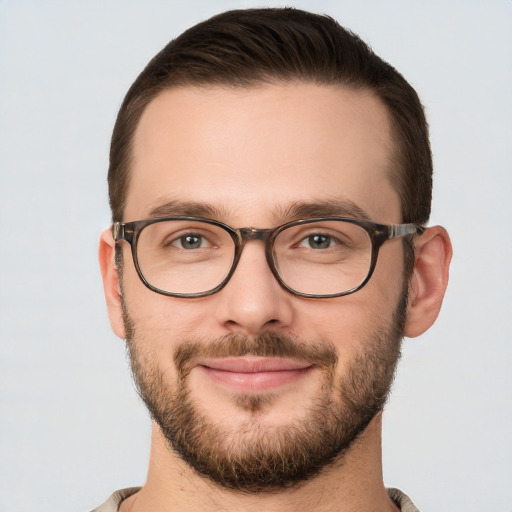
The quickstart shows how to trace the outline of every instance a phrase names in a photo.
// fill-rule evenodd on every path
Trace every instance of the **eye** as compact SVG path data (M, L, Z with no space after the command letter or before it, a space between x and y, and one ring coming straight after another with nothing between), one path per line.
M211 245L205 237L199 234L193 233L189 233L179 237L172 241L170 245L182 249L187 250L200 249L198 248L210 247Z
M308 236L301 241L298 245L300 247L304 247L314 249L326 249L332 246L332 245L336 245L336 241L331 236L324 234L319 233L313 234Z

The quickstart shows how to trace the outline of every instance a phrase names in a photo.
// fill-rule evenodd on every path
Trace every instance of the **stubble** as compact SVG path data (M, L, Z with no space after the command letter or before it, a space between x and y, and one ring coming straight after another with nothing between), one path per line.
M297 486L314 477L336 460L342 460L343 456L365 430L370 422L383 408L387 398L399 357L408 295L403 292L391 319L384 325L375 326L360 345L365 348L353 359L343 376L335 378L338 355L335 346L324 341L304 340L271 332L255 337L231 335L213 340L184 340L174 352L174 362L178 376L174 386L169 386L156 360L146 348L152 344L142 338L123 303L127 345L134 379L141 396L166 439L170 448L200 475L223 487L240 492L262 492ZM229 428L218 422L193 399L188 377L196 359L200 357L236 357L245 355L294 358L309 361L321 371L321 384L319 393L311 402L302 418L291 418L288 424L271 427L261 420L266 410L272 406L275 397L270 393L233 395L234 404L248 419L235 428Z

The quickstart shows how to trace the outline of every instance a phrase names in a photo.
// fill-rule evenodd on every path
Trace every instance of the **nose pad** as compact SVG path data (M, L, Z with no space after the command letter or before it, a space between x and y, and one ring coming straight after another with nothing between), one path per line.
M266 257L264 242L255 240L246 243L237 266L230 280L226 285L217 295L217 320L231 331L255 335L267 329L270 325L282 327L289 325L292 319L291 295L283 289L273 274Z

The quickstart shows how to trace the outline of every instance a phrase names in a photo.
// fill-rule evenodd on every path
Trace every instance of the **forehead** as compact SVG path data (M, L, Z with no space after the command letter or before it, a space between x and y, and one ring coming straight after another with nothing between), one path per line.
M368 217L380 222L400 222L399 198L389 179L392 156L391 130L387 112L381 102L369 92L340 87L298 83L288 83L241 89L218 87L186 87L167 90L159 94L145 109L134 136L132 168L126 204L125 220L135 220L152 215L162 205L170 203L199 203L209 205L222 216L223 221L248 225L274 224L282 220L274 217L296 203L350 202L366 212Z

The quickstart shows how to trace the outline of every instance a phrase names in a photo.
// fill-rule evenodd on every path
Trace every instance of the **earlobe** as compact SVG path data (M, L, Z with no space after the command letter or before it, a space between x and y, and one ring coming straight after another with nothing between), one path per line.
M435 226L426 229L424 233L415 240L415 263L409 289L409 297L407 317L404 332L404 336L415 337L428 330L435 321L439 313L448 282L449 268L452 255L452 248L449 236L445 229L440 226Z
M99 261L108 313L111 326L115 334L119 337L125 339L125 334L122 310L122 304L118 270L115 264L115 243L112 235L111 228L107 228L101 233L99 244Z

